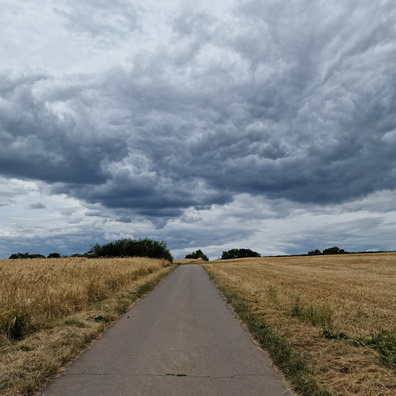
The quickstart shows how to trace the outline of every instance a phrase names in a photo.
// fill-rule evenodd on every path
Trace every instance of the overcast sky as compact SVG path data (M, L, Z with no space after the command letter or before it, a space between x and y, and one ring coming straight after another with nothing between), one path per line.
M121 238L165 240L176 258L201 248L211 259L232 248L249 248L264 255L299 254L336 245L350 251L373 250L396 250L396 3L392 0L255 0L249 1L187 0L0 0L0 258L17 252L70 254L87 252L94 243L105 243Z

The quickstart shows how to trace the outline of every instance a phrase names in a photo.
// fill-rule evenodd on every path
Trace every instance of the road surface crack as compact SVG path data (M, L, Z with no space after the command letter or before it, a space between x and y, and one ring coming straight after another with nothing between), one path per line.
M82 373L74 373L66 374L66 376L78 376L82 375L101 376L112 376L135 377L181 377L200 378L223 379L231 379L243 377L262 377L266 375L260 374L239 374L219 376L209 375L199 375L180 373L153 374L152 373L142 374L117 373L96 373L84 372Z

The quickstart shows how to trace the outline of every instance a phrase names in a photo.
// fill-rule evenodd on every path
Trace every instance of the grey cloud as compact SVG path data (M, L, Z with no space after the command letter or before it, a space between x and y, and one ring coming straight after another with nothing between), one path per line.
M94 2L83 2L76 0L63 0L58 6L54 8L55 12L65 18L67 27L72 31L79 34L84 33L91 35L96 38L98 38L109 45L114 40L114 36L120 38L139 28L137 11L133 5L128 1L124 0L114 0L110 3L106 1L98 0Z
M60 235L56 234L58 230L53 230L53 235L49 234L44 236L34 233L34 230L29 230L29 236L17 238L13 237L3 236L0 241L0 251L4 254L3 252L7 252L6 258L8 257L13 253L22 252L37 253L47 255L54 252L58 252L64 255L71 255L75 253L82 253L87 252L94 241L102 241L102 233L99 232L91 227L80 227L78 231L74 226L70 231Z
M74 214L79 211L80 207L77 206L73 207L61 208L59 211L62 215L68 217Z
M300 246L301 253L306 253L311 250L316 249L322 250L329 247L338 246L350 251L389 250L389 246L394 246L393 237L394 224L388 224L383 217L377 216L370 217L335 223L326 225L326 227L316 228L307 232L303 232L299 235L291 238L290 242L296 246ZM291 253L297 251L293 248L287 253Z
M196 12L189 10L183 10L180 14L176 16L172 22L172 29L179 34L182 39L187 36L198 37L203 41L209 41L215 32L215 28L218 22L218 20L207 12L200 11Z
M99 130L95 120L87 116L87 109L84 105L85 89L80 89L81 96L72 98L68 111L64 114L58 114L51 109L51 103L61 103L53 98L53 102L41 100L35 92L40 86L43 80L47 81L51 78L42 76L11 79L3 75L3 83L0 87L3 100L0 106L0 127L1 145L0 168L3 175L42 180L47 182L96 183L105 181L107 176L103 172L101 165L102 161L109 161L121 155L124 150L122 140L117 138L116 134L108 135ZM78 113L72 113L77 100L79 104ZM64 93L60 92L60 98L64 97ZM69 102L63 102L67 108Z
M119 175L113 173L113 178L105 185L100 185L85 189L79 188L72 192L78 197L92 203L99 202L109 208L117 209L126 208L141 216L168 217L174 217L182 214L182 209L192 206L198 206L206 204L223 203L228 201L231 197L228 193L208 188L204 185L194 180L189 180L183 179L178 182L174 179L181 177L175 174L175 178L169 178L157 169L157 171L137 176L127 171L120 172Z
M36 202L38 203L33 203L29 205L29 208L32 209L45 209L46 207L46 205L40 202Z
M103 215L103 213L101 211L97 210L87 210L84 214L85 216L94 217L99 217Z
M0 176L0 206L13 206L17 203L19 198L24 197L28 194L37 190L37 185L32 183L25 183L18 180L9 180L9 178Z
M236 194L246 193L299 202L332 203L359 198L378 190L395 188L395 127L394 49L392 17L396 8L388 1L382 8L365 1L360 4L324 3L308 7L308 2L292 2L290 8L273 1L264 2L250 1L235 8L234 14L223 20L204 13L177 13L170 22L175 41L155 52L141 50L133 55L133 65L115 67L99 75L74 75L53 77L49 75L25 76L14 79L2 76L0 169L4 175L41 180L51 183L54 192L63 192L92 203L99 203L114 210L129 209L138 215L169 218L181 215L184 208L229 203ZM102 17L109 3L101 2L95 8L72 1L66 13L74 29L84 29L94 35L124 33L137 14L128 7L124 18L119 17L128 3L117 1L113 17L122 22L116 27ZM85 18L92 10L93 19Z
M395 128L394 114L395 92L392 82L396 76L390 58L395 45L390 43L388 35L373 35L385 25L384 31L390 31L394 10L388 2L391 13L378 14L377 20L373 21L370 16L375 6L367 4L359 10L346 6L340 21L332 22L326 14L326 8L307 12L305 3L294 3L292 10L286 11L274 2L268 7L262 2L258 13L258 3L251 2L254 12L246 13L241 22L242 26L251 26L250 30L236 29L235 36L229 39L230 46L251 63L254 86L247 95L239 91L244 110L238 108L231 118L234 127L229 133L219 130L203 137L199 148L206 148L203 169L197 170L211 175L214 183L254 193L263 193L275 197L284 196L297 201L332 202L358 197L382 188L395 188L394 172L395 162L389 146L380 142L384 135ZM269 133L262 133L256 142L248 137L247 126L252 120L261 121ZM353 29L342 25L346 17L357 13L366 18L365 33L361 35L362 21L354 21ZM270 51L276 58L266 57L270 45L276 45L277 51ZM262 40L245 41L251 36L255 37L257 28ZM225 160L220 164L209 159L217 156ZM323 28L321 16L328 19Z
M15 203L15 199L18 194L19 196L18 192L12 191L4 191L5 189L3 186L2 190L4 190L0 192L0 206L8 206ZM8 184L3 180L2 179L2 184L5 186Z

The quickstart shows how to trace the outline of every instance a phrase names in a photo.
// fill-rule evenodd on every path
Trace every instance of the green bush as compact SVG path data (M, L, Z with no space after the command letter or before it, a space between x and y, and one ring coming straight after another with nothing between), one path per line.
M256 257L261 257L261 255L260 254L249 249L232 249L228 251L223 251L221 259L233 259L237 258Z
M122 239L104 245L96 244L91 249L86 255L89 257L97 258L102 257L145 257L163 259L173 262L173 258L164 241L160 242L145 238L140 240Z
M37 258L45 258L45 256L41 254L30 254L26 252L27 253L19 253L13 254L8 258L11 259L20 259Z
M197 259L201 259L205 261L209 261L209 259L200 249L192 253L185 256L185 258Z
M62 256L58 253L52 253L48 255L47 258L59 258Z
M318 249L314 249L316 250L309 251L308 254L309 255L320 255L323 253Z
M322 255L320 254L327 255L342 254L346 254L350 253L346 251L345 250L335 246L336 247L327 248L322 251L322 252L318 249L313 250L308 252L308 255Z

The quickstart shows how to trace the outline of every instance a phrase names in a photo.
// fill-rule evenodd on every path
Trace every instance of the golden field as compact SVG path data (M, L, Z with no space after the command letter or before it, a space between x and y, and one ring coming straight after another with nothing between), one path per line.
M249 314L260 320L303 357L311 378L327 392L316 394L377 396L382 395L396 395L396 253L383 253L381 254L353 254L349 255L285 257L224 260L212 261L204 265L219 286L236 294L249 308Z
M39 389L45 379L53 375L66 363L75 357L91 341L145 292L152 288L162 278L175 267L163 260L140 258L91 259L83 258L63 258L61 259L38 259L0 260L0 395L27 395Z

